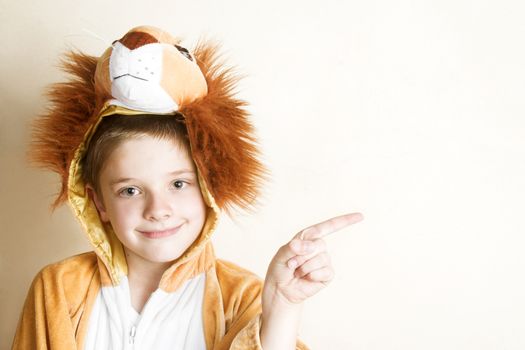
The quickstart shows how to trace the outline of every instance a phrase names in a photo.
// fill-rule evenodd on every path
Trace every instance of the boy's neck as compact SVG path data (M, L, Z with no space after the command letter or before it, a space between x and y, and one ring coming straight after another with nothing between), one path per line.
M147 261L132 253L126 252L127 263L128 267L128 277L130 292L131 304L136 311L140 313L150 296L158 287L163 274L171 265L171 262L161 263L156 263Z

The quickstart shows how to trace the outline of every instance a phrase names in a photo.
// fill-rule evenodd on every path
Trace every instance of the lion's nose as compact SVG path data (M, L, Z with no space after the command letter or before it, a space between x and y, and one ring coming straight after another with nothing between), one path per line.
M156 38L149 34L144 32L131 32L127 33L122 39L118 40L122 45L126 46L129 50L133 50L148 44L155 43L160 43Z

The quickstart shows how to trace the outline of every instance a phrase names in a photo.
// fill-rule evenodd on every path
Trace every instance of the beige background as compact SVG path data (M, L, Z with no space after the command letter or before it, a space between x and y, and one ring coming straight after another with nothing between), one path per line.
M249 100L272 177L258 213L224 220L215 236L217 254L263 275L273 252L302 227L347 211L363 211L367 220L328 238L338 275L330 286L306 304L300 335L315 349L525 349L524 215L525 187L525 48L525 6L522 1L408 1L257 1L27 1L0 1L0 106L0 206L0 349L8 349L30 280L44 265L89 249L75 220L66 206L51 214L47 208L56 190L57 178L51 174L28 168L24 157L31 119L44 108L43 87L64 77L56 68L57 56L71 45L95 55L133 26L149 23L186 37L190 44L203 34L222 41L227 55L247 77L242 84L242 96Z

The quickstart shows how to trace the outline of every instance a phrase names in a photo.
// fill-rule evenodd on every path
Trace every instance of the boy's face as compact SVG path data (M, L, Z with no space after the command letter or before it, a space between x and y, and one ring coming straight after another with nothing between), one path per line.
M179 257L195 240L199 236L206 217L206 207L202 197L194 164L185 150L172 140L156 139L150 136L142 136L122 142L108 157L99 177L100 196L94 195L94 199L102 221L111 223L115 233L124 246L129 264L129 260L159 263L166 263Z

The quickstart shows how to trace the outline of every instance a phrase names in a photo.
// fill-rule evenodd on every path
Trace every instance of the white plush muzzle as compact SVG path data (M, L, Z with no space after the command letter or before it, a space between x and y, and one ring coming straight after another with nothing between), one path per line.
M148 44L134 50L130 50L119 42L115 42L109 63L111 83L112 83L111 90L112 96L117 100L112 100L111 104L117 105L136 110L152 112L165 113L172 112L178 110L178 105L160 85L162 75L163 59L163 44L158 43Z

